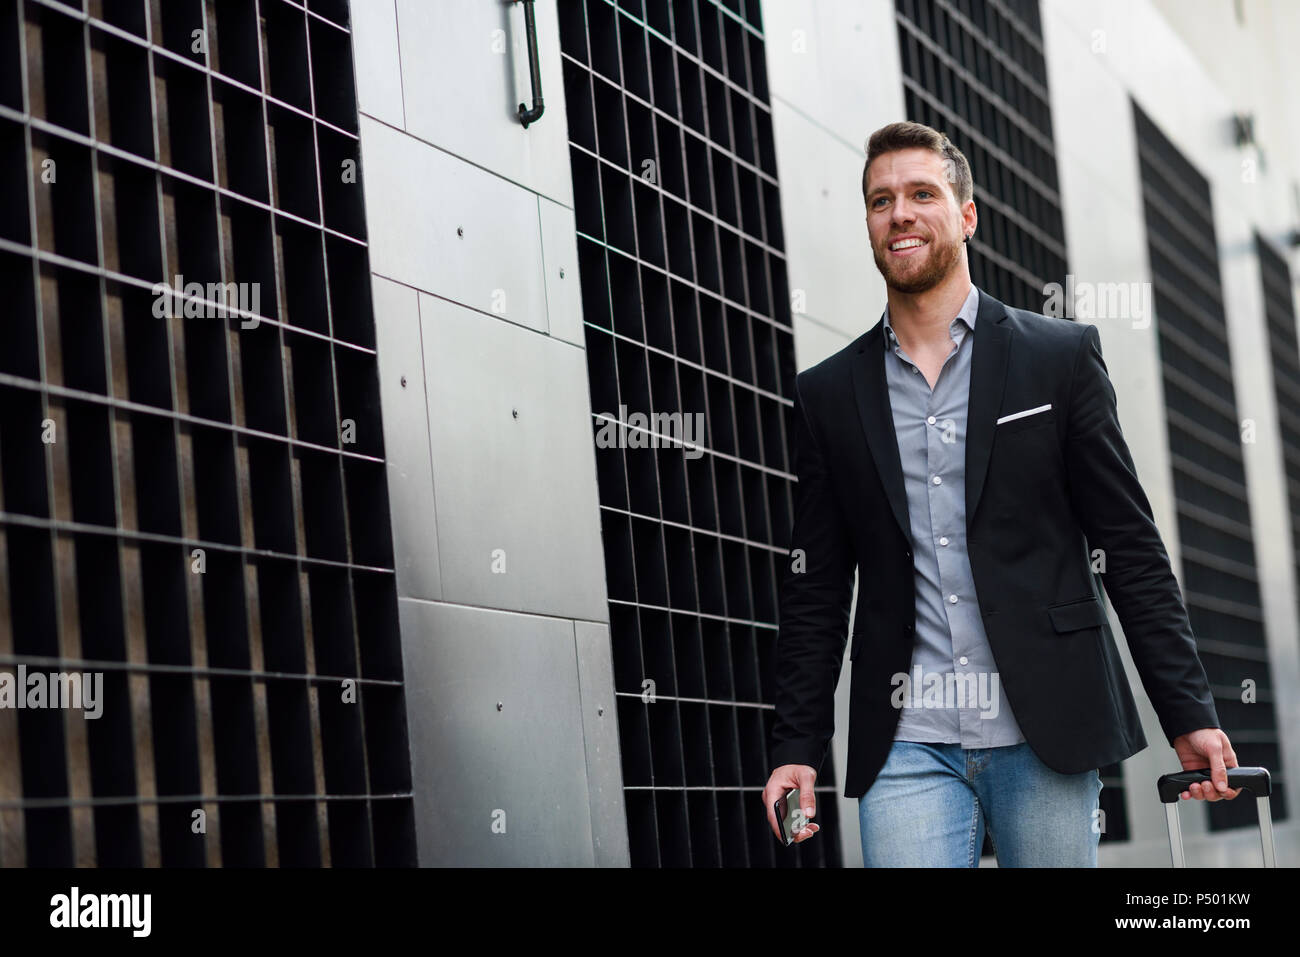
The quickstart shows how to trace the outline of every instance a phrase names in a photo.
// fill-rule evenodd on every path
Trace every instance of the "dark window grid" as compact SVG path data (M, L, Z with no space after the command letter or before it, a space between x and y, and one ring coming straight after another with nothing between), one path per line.
M97 141L86 135L49 122L41 118L0 105L0 117L29 125L32 131L56 144L81 146L94 151L97 157L106 157L114 161L114 165L140 173L148 171L156 175L165 175L169 181L215 193L218 197L232 199L293 222L322 231L329 236L364 249L368 244L362 239L270 203L163 164L105 142Z
M1015 36L1019 43L1026 45L1041 59L1046 55L1041 35L1041 25L1038 14L1037 0L1029 0L1019 12L1001 0L986 0L991 10L996 11L1015 32ZM941 4L945 0L938 0Z
M1209 638L1216 644L1205 646L1206 651L1212 650L1217 654L1223 654L1226 649L1251 649L1264 647L1263 616L1258 607L1245 603L1227 600L1217 596L1189 590L1184 594L1189 616L1198 636L1198 649L1201 645L1200 634L1215 636L1227 633L1229 637L1215 637ZM1211 627L1202 627L1201 620L1205 620ZM1244 657L1239 651L1234 657Z
M0 237L0 252L13 253L31 258L38 269L43 265L68 270L148 293L155 282L45 250L37 249ZM240 319L256 320L261 325L280 328L287 333L319 341L358 356L372 357L377 355L375 348L332 336L327 332L302 327L266 314L251 313L246 317L241 314ZM222 304L197 296L181 296L173 300L179 305L191 303L207 307L216 307ZM228 193L229 198L245 201L238 194Z
M969 12L960 9L945 0L938 0L935 5L937 14L982 44L984 55L993 63L1003 66L1017 67L1024 75L1024 82L1040 90L1045 88L1045 62L1041 40L1032 30L1024 28L1017 34L1007 28L1013 25L989 6L981 6L980 11L986 19L985 23L976 23ZM1046 95L1041 98L1046 102Z
M1066 257L1066 250L1063 242L1057 237L1048 232L1042 225L1027 218L1013 205L997 194L976 183L974 193L982 210L992 211L1003 217L1017 229L1031 243L1063 261Z
M747 304L728 297L725 291L714 290L673 269L671 265L667 267L639 258L631 252L605 242L601 237L579 232L580 237L605 250L611 256L618 256L637 267L656 274L655 279L688 287L699 295L706 296L726 307L744 314L747 322L763 324L788 336L793 332L791 325L782 323L771 314L753 309ZM704 214L697 214L715 224L727 228L729 240L737 244L748 244L751 252L761 249L748 234L736 231L725 223L720 224ZM736 261L735 268L749 270L746 252L738 251L734 257ZM762 282L771 285L770 267L762 270ZM774 311L781 315L787 314L782 299ZM752 369L755 357L751 347L747 366ZM692 259L694 259L694 234L691 238ZM620 172L612 175L626 177L626 173ZM604 328L598 323L588 323L599 328ZM767 262L777 262L773 256ZM751 278L753 273L741 273Z
M1201 229L1205 221L1203 216L1197 216L1195 221L1191 221L1178 209L1170 205L1169 200L1176 192L1154 189L1149 186L1144 190L1144 209L1153 243L1169 260L1171 265L1201 286L1210 297L1218 298L1221 294L1217 275L1204 275L1202 270L1214 268L1217 252L1208 243Z
M99 278L100 292L101 307L106 299L104 291L104 275L102 270L100 270ZM97 260L103 261L102 242L102 236L97 235L97 240L99 244L99 248L97 251ZM89 56L90 44L89 37L83 33L83 48ZM31 134L29 125L26 132L28 153L30 156L32 152L31 145ZM35 257L33 257L33 268L36 273L37 282L39 283L39 263ZM209 94L209 128L211 129L212 120L210 103L211 99ZM96 146L93 140L94 129L92 125L91 129L92 137L91 148L93 152ZM107 309L102 308L101 313L103 320L107 321ZM55 604L56 608L63 608L63 602L56 600ZM87 79L89 83L89 79L92 74L91 70L87 69ZM46 363L42 360L41 365L42 371L46 367ZM38 333L42 326L38 322ZM94 208L100 208L97 201ZM42 390L48 395L48 389ZM88 29L83 24L83 31ZM155 142L156 140L156 124L155 126ZM95 182L97 188L98 184L97 178ZM87 99L91 99L89 93ZM38 232L34 228L33 233ZM39 308L39 300L36 308ZM52 473L53 469L48 470Z
M620 31L625 21L640 29L644 29L657 40L666 44L673 54L691 62L700 72L701 76L708 76L722 83L728 91L743 97L760 110L770 114L770 105L743 84L738 82L726 72L707 62L696 52L651 27L646 27L636 15L623 8L615 9L609 0L587 0L586 8L587 12L586 24L588 36L588 49L595 49L599 43L612 43L612 38L590 39L592 6L608 11L609 23L617 22ZM616 85L615 79L598 70L597 75ZM581 61L565 51L562 55L586 67ZM624 71L620 62L620 77L627 77ZM749 35L757 36L754 31L748 30Z
M1199 379L1199 386L1193 394L1198 398L1203 393L1208 393L1221 402L1227 402L1235 411L1235 395L1231 375L1230 359L1225 354L1228 345L1212 341L1207 346L1206 339L1211 337L1202 330L1203 309L1195 308L1180 309L1188 300L1179 301L1175 296L1164 297L1172 285L1167 278L1153 283L1157 315L1164 319L1160 333L1168 336L1161 340L1162 354L1174 371L1193 372L1193 378Z
M0 667L12 667L21 663L33 668L63 667L71 670L108 672L144 675L172 675L205 679L229 677L267 682L276 681L293 681L334 691L343 680L352 680L359 686L401 688L403 681L367 677L351 674L336 675L209 667L193 665L174 665L101 659L91 659L61 656L3 655L0 659Z
M739 623L754 624L757 619L730 613L730 589L735 588L743 597L747 608L751 608L755 588L754 577L757 573L751 567L751 556L767 554L770 559L781 555L781 550L774 545L739 535L672 522L628 510L602 505L602 514L623 516L616 521L623 523L630 522L641 530L632 536L631 555L635 586L631 602L646 609L693 612L694 607L675 607L669 603L674 600L668 593L669 571L666 566L666 548L663 537L665 530L674 530L698 542L702 539L714 544L713 554L722 556L721 570L725 572L726 586L715 604L723 609L717 618ZM654 552L645 557L649 564L636 554L647 550L636 546L649 546ZM764 590L771 590L770 576L765 573ZM645 536L652 534L658 536L658 542L647 542Z
M978 230L969 244L984 258L1007 272L1035 291L1036 300L1041 300L1045 284L1058 277L1052 276L1040 276L1024 266L1018 261L1000 251L988 242L981 239Z
M1207 221L1207 211L1198 208L1196 198L1178 178L1177 170L1166 164L1160 156L1151 152L1139 153L1139 172L1142 180L1144 208L1155 214L1152 227L1177 236L1187 247L1187 253L1200 267L1212 270L1218 254L1198 228Z
M334 421L336 430L341 429L344 419L350 420L362 429L379 427L378 415L367 420L360 409L344 409L342 405L344 392L338 366L338 352L330 348L330 370L334 403ZM338 478L341 484L342 526L348 554L354 554L354 546L351 540L354 494L350 494L350 477L344 467L344 460L336 456ZM322 169L319 126L313 123L311 128L315 158L317 201L323 223L326 216L326 201L323 183L325 173ZM313 44L309 33L305 47L307 55L308 87L313 118L318 112L316 74L313 58ZM325 288L331 289L330 276L331 259L323 231L320 235L320 252ZM347 578L349 604L353 621L358 621L358 604L355 593L355 581L350 573ZM351 656L359 664L363 659L359 628L352 628ZM327 294L323 298L331 340L335 336L333 298ZM363 759L368 766L366 724L366 716L363 708L360 714L361 744ZM373 447L381 448L382 444L377 437ZM338 448L342 448L341 436L337 432ZM339 283L346 283L351 278L339 277ZM323 65L326 71L336 68L331 65ZM340 176L340 171L335 169L331 175ZM299 547L300 555L306 551L306 547ZM374 845L373 831L369 842ZM265 128L269 137L269 122ZM362 396L352 396L359 401Z
M763 217L753 217L753 210L746 213L746 228L757 243L767 242L773 255L778 255L774 241L780 234L780 211L776 207L776 179L727 148L711 142L698 131L684 125L661 108L653 107L632 95L622 96L609 81L591 84L591 98L585 95L585 88L580 87L575 74L568 73L568 92L578 92L571 106L576 121L586 125L575 132L579 139L600 140L605 145L598 151L581 142L573 142L573 147L591 157L600 156L607 164L641 177L640 163L645 157L632 154L646 152L635 147L648 145L642 139L627 152L623 152L624 130L606 130L603 135L595 126L594 117L608 115L601 102L625 104L649 119L646 125L653 127L657 140L661 130L673 129L677 147L670 155L658 152L664 175L653 186L685 204L689 204L685 185L678 186L682 160L689 167L689 151L710 150L731 161L738 175L753 185L753 204L763 212ZM761 152L772 152L771 129L769 125L750 136ZM754 233L751 225L762 225L762 237ZM695 204L703 215L712 216L712 209L704 209ZM593 78L598 74L584 73L585 77ZM606 139L617 139L617 143L608 143ZM665 185L670 177L674 186ZM617 156L607 155L613 148Z
M1171 453L1170 459L1179 474L1200 485L1213 489L1230 501L1243 501L1246 494L1246 485L1236 476L1229 477L1204 466L1183 455Z
M1300 412L1300 367L1287 368L1291 360L1285 350L1285 342L1281 338L1282 333L1276 332L1274 346L1279 354L1275 365L1276 369L1274 379L1276 388L1280 396L1279 411L1284 417L1284 425L1294 433L1300 432L1300 421L1295 418Z
M185 665L147 664L142 661L129 662L108 660L104 661L85 659L74 653L69 654L69 642L66 634L63 639L65 653L59 657L19 656L6 655L0 661L7 664L50 665L61 665L76 664L79 671L89 667L111 672L128 672L139 675L152 676L168 674L191 678L221 676L260 680L264 683L273 680L281 682L285 679L305 682L310 686L326 687L332 691L337 689L335 682L344 677L355 677L350 675L324 676L313 674L290 674L282 672L269 672L260 670L208 668ZM211 768L211 756L208 749L204 749L199 756L205 759L204 795L211 795L215 793L211 785L214 779L214 773ZM88 784L63 798L56 798L52 804L91 804L116 803L93 800L77 802L75 796L89 794ZM141 695L136 708L148 716L148 685L139 684ZM400 687L400 682L367 680L357 677L358 684L368 684L376 687L383 686ZM321 754L318 713L312 712L312 719L315 725L315 754ZM320 766L316 770L316 796L324 796ZM210 712L200 707L196 717L202 726ZM65 573L73 567L73 562L70 558L59 566ZM137 648L135 658L142 659L147 656L147 651ZM65 535L60 544L67 544L70 538ZM136 605L141 601L142 595L136 594ZM138 579L134 584L138 593L140 586ZM211 739L211 731L209 727L207 738ZM74 731L81 726L73 724ZM76 611L74 607L72 613L75 619ZM17 801L14 806L22 806ZM75 747L76 741L69 744Z
M723 17L735 22L738 26L761 39L763 35L762 30L750 23L744 13L716 0L705 0L705 2L717 7L721 13ZM745 9L753 9L755 15L758 15L759 0L751 0ZM738 0L732 0L739 9L741 5ZM727 63L730 67L730 59Z
M779 445L784 439L784 415L791 403L768 391L726 376L714 376L723 379L736 390L737 394L765 400L775 420L770 432L762 432L759 440L763 453L758 461L710 448L707 441L698 443L702 450L717 459L733 463L738 467L745 466L767 478L768 482L790 482L794 477L784 469L785 461L782 450L769 447L769 442ZM666 403L673 406L678 404L678 395L682 396L680 403L683 407L691 401L681 391L680 376L684 371L694 374L696 381L703 382L707 371L703 365L670 354L651 346L645 346L644 351L647 360L673 361L675 368L675 378L671 388L679 391L651 402L660 411L664 411ZM620 402L630 399L629 408L641 403L621 389L619 363L613 363L612 374L615 378L616 397ZM616 414L602 411L593 413L593 425L598 429L606 421L623 423ZM600 334L608 336L613 343L621 341L640 347L640 343L623 335L599 329ZM630 490L627 484L622 484L622 495L627 496ZM603 404L614 405L611 399ZM658 514L646 516L658 519ZM698 410L684 409L688 413Z
M1175 507L1181 521L1182 538L1187 544L1216 552L1240 562L1248 563L1254 559L1248 536L1248 530L1241 522L1224 518L1215 510L1181 501Z
M1291 515L1290 527L1294 579L1300 587L1300 351L1297 344L1296 315L1294 304L1291 274L1285 256L1260 234L1256 232L1255 242L1260 269L1268 331L1271 362L1283 450L1283 463Z
M630 510L602 504L601 513L622 517L624 521L629 520L655 523L658 527L672 529L715 540L721 548L722 543L731 543L747 550L760 550L776 557L786 557L788 551L769 542L726 533L715 529L661 519ZM677 613L694 613L694 609L655 604L634 600L624 600L625 604ZM749 626L762 626L764 622L757 619L740 618L723 614L705 615L719 621Z
M943 64L938 65L939 79L935 77L936 55L928 51L921 51L915 38L900 30L902 45L900 52L904 80L915 84L918 89L932 90L938 102L950 104L949 110L968 121L1007 153L1020 158L1020 163L1034 175L1045 181L1048 189L1056 189L1056 172L1053 152L1032 141L996 107L976 79ZM954 134L954 141L968 153L978 173L979 156L972 154L972 147ZM1045 117L1025 116L1024 122L1044 121Z
M151 288L152 284L137 278L70 259L41 249L37 254L42 261L56 264L88 272L98 276L141 288ZM126 162L145 167L153 171L172 173L169 169L153 162L143 163L134 155L112 150L98 145L90 138L79 137L96 152L115 153ZM261 321L274 326L283 326L328 340L345 348L367 352L373 354L373 351L313 330L305 330L282 323L278 320L263 316ZM2 247L21 252L28 252L27 247L1 240ZM220 194L247 202L246 198L237 193L227 190L219 190ZM342 234L327 230L342 239L359 246L364 246L353 239ZM309 221L276 211L276 215L296 220L310 226ZM196 184L209 189L211 185L195 179ZM257 204L260 208L270 211L272 207L262 204ZM33 121L33 126L47 126ZM98 238L102 248L102 234ZM51 128L62 134L58 128ZM327 264L331 257L326 257Z
M935 93L928 90L912 77L903 76L904 89L924 101L931 108L944 116L946 120L1008 169L1019 180L1035 191L1042 200L1058 211L1061 207L1059 192L1040 178L1020 161L980 130L976 123L957 112L949 105L942 102Z
M616 91L618 97L638 106L651 114L652 125L656 119L671 123L680 130L682 134L692 136L713 151L724 157L738 168L745 170L759 179L764 185L775 186L779 183L773 174L741 156L725 143L713 140L686 124L682 119L632 92L619 87L598 72L593 71L574 57L566 53L561 57L588 74L591 79L594 97L600 83L607 91ZM598 151L593 151L586 146L571 140L570 145L615 168L639 176L639 167L630 156L630 166L625 167L613 162L605 153L609 146L601 146ZM687 202L687 196L668 192L682 202ZM660 184L656 184L661 192L667 192ZM597 129L596 136L599 144L600 135ZM759 237L755 236L755 241L759 241Z
M699 295L706 296L719 303L721 307L734 309L743 313L748 321L761 324L788 335L793 335L792 325L781 323L768 314L751 309L741 302L735 301L688 278L654 263L639 259L618 247L610 245L599 237L579 232L580 237L605 250L608 254L624 257L629 263L661 276L666 281L670 281L689 288ZM586 322L588 326L608 331L598 323ZM640 344L640 340L618 333L614 334ZM6 247L6 242L0 239L0 251ZM722 374L722 370L709 368L715 374ZM751 388L755 388L753 383L745 383ZM748 239L744 234L738 234L743 238ZM339 343L345 346L349 343Z
M733 90L749 99L760 108L770 111L770 106L755 95L753 91L731 78L727 72L721 71L704 61L697 52L679 44L674 35L665 34L626 8L616 7L617 13L640 29L671 45L674 51L690 59L699 67L725 83ZM723 13L735 20L745 31L747 35L760 40L765 39L762 31L734 16L731 11L723 9ZM587 0L588 6L597 3L613 8L613 0ZM697 31L698 27L692 24L692 30ZM707 0L703 0L707 5L714 6Z
M1189 615L1199 636L1198 645L1207 658L1207 673L1240 673L1218 658L1249 659L1266 644L1241 450L1227 331L1224 316L1209 183L1133 102L1152 264L1164 371L1171 452L1181 447L1197 459L1192 474L1175 466L1176 511L1184 544L1182 557ZM1231 688L1219 706L1244 728L1233 737L1250 756L1242 756L1245 763L1279 762L1275 714L1256 705L1245 715L1237 708L1239 689ZM1182 256L1171 255L1186 233L1200 237L1201 267L1209 279L1200 283L1199 310L1179 294L1191 275ZM1207 469L1226 470L1237 490L1220 483L1203 492L1194 480ZM1211 831L1245 825L1244 814L1211 809ZM1181 353L1194 357L1207 369L1203 375L1194 377L1170 368L1170 361ZM1253 676L1263 687L1271 687L1268 662L1256 660ZM1209 407L1219 412L1218 420L1201 410ZM1165 234L1177 236L1176 242L1164 241ZM1243 564L1252 575L1241 574Z
M1204 208L1206 190L1210 189L1208 183L1197 171L1187 169L1184 160L1171 154L1164 148L1139 139L1138 160L1144 198L1149 196L1160 208L1175 210L1183 222L1192 224L1187 239L1196 241L1196 248L1205 250L1208 257L1215 248L1197 231L1196 225L1212 222L1212 210Z
M1193 282L1193 273L1181 265L1176 265L1171 256L1177 255L1176 247L1153 232L1148 242L1152 275L1153 291L1171 315L1176 313L1182 326L1180 344L1185 343L1195 352L1197 359L1212 368L1227 367L1222 356L1228 347L1227 333L1222 323L1215 320L1213 308L1222 301L1217 293L1206 292L1207 285ZM1197 295L1195 285L1200 285L1202 291ZM1223 379L1231 380L1225 371Z
M1217 393L1198 378L1168 364L1163 371L1164 382L1167 391L1177 393L1178 405L1181 411L1210 428L1217 426L1220 434L1226 434L1226 429L1230 427L1235 435L1241 426L1235 418L1236 407L1232 399ZM1171 398L1167 394L1166 402Z
M1262 641L1254 645L1226 641L1210 637L1202 637L1198 636L1198 649L1201 653L1214 656L1218 659L1228 659L1254 663L1261 667L1267 667L1269 659L1267 649ZM1211 602L1199 602L1194 606L1196 615L1200 617L1212 611L1217 618L1237 616L1226 614ZM1263 623L1256 617L1238 618L1244 625L1259 630ZM1193 608L1189 604L1189 612Z
M627 342L643 350L647 359L658 356L675 361L683 367L678 373L688 370L716 379L723 385L729 386L748 401L754 397L778 403L785 408L791 407L793 402L747 382L711 370L697 363L674 356L650 346L645 346L632 338L597 327L592 327L592 331L611 336L615 341ZM784 464L784 457L779 449L769 448L769 441L775 446L778 436L784 441L784 421L780 430L769 439L759 430L759 440L762 451L757 460L730 453L712 446L707 439L695 443L704 451L727 461L745 465L777 478L793 480L791 473L774 463ZM603 422L612 421L627 426L616 414L601 409L592 413L597 429ZM662 406L656 410L638 408L634 402L626 402L630 392L623 391L620 379L618 397L634 412L665 411ZM707 424L708 418L706 388L706 409L681 410L690 414L704 410ZM734 428L729 430L734 444L736 438ZM681 396L680 378L677 387ZM646 434L658 434L648 429ZM0 384L5 381L0 375Z
M1192 448L1201 454L1211 456L1211 460L1218 463L1218 467L1230 469L1235 475L1242 475L1242 464L1240 444L1227 435L1207 427L1200 421L1174 405L1170 405L1167 410L1169 414L1167 420L1169 429L1185 441L1190 441ZM1208 466L1207 461L1200 461L1201 466Z
M715 290L683 273L671 263L664 265L637 257L634 252L607 242L601 237L580 231L577 235L638 268L655 273L655 281L661 280L689 287L697 293L744 314L747 321L764 324L787 335L793 334L793 326L777 319L776 315L789 315L783 298L777 300L771 290L774 285L774 269L784 270L784 257L766 253L758 241L726 224L722 224L703 213L694 213L699 225L723 226L725 242L731 243L735 255L728 254L734 269L745 268L741 275L749 302L732 298L727 289ZM611 190L620 189L628 175L624 172L608 173L602 169L602 182L609 182ZM765 312L753 307L754 291L774 307ZM698 259L695 250L695 235L693 230L689 238L689 250L693 262ZM766 267L757 264L761 256ZM629 234L634 232L633 226L628 226ZM611 176L610 181L604 181L603 176Z
M1054 150L1050 127L1046 132L1035 125L1030 114L1043 115L1047 109L1048 99L1047 90L1025 71L1021 65L1011 60L986 37L977 31L968 33L1004 69L1015 77L1033 99L1028 110L1018 108L997 92L990 83L983 81L970 70L968 65L942 48L936 41L907 20L903 14L896 12L896 18L901 25L916 37L917 42L928 50L945 67L968 84L970 88L979 90L981 98L1039 148L1050 154ZM937 89L937 84L931 81L926 84L927 88Z
M131 412L185 424L229 432L236 438L264 440L286 446L298 453L305 450L324 452L338 456L341 460L371 463L382 465L385 460L382 456L350 451L285 435L182 412L177 412L126 399L120 399L95 392L53 384L39 385L33 380L7 373L0 373L0 385L40 392L44 395L56 396L102 406L125 412Z
M1233 396L1230 362L1226 355L1227 343L1222 339L1224 332L1222 328L1215 330L1212 324L1212 315L1202 304L1183 295L1180 276L1172 276L1164 272L1153 275L1152 287L1158 315L1169 320L1160 331L1168 337L1162 343L1185 355L1210 377L1202 383L1202 388L1217 390L1222 396Z
M350 36L351 32L347 24L337 22L315 11L311 6L291 0L277 0L285 5L293 7L305 13L309 19L336 30L341 34Z
M1172 247L1178 251L1178 256L1162 266L1161 272L1181 272L1190 276L1202 274L1197 284L1207 289L1207 294L1216 299L1220 297L1217 275L1202 275L1216 272L1217 253L1206 241L1198 228L1204 221L1204 216L1180 202L1175 190L1162 191L1148 186L1143 191L1143 211L1149 233L1163 241L1157 250L1168 259L1168 249Z
M676 91L676 115L670 114L634 90L619 86L614 79L569 53L562 51L562 58L590 73L593 81L598 78L629 100L643 105L675 123L682 124L684 105L681 101L681 88L686 81L680 68L682 62L690 62L696 69L691 78L700 83L712 82L720 85L722 96L729 102L744 102L748 108L755 111L753 119L747 126L753 138L752 146L758 156L770 159L770 150L771 108L747 89L674 44L666 48L672 53L673 75ZM732 124L728 124L727 137L712 144L718 149L726 152L733 161L762 173L775 183L772 170L763 170L737 154L732 147ZM707 102L702 102L701 107L704 112L708 112ZM747 70L752 60L746 57ZM602 4L605 0L590 0ZM620 58L623 51L619 43Z
M58 0L24 0L28 5L44 7L86 24L96 30L148 52L151 58L166 60L207 75L208 82L214 79L230 85L304 118L311 119L341 136L359 141L359 134L334 125L327 119L244 83L236 78L210 66L205 55L204 63L194 60L161 46L154 38L140 36L104 20L89 15L75 8L63 6ZM313 21L329 27L343 35L349 35L351 31L309 10L308 15ZM303 10L288 0L258 0L260 10L274 4ZM216 35L215 20L206 20L209 38ZM204 0L203 7L207 15L215 15L215 11L208 0ZM158 69L150 62L151 77L158 75ZM143 4L157 0L142 0Z
M700 288L696 287L693 292L697 295L701 291ZM676 340L674 337L673 342L674 343L673 347L676 348ZM606 247L607 252L608 251L612 251L612 247ZM744 267L742 263L741 270L742 268L742 273L740 274L744 275L743 271ZM639 233L634 233L634 235L636 235L639 239ZM749 584L747 580L746 585L747 588ZM639 265L644 265L643 263L639 263ZM751 355L751 363L753 357ZM716 502L714 506L716 510ZM620 43L620 48L622 48L622 46ZM620 54L622 51L622 49L620 49ZM609 165L613 165L615 164L611 164ZM703 291L707 291L709 290L705 290ZM618 374L616 371L616 375ZM747 563L745 563L746 565L747 567ZM622 119L622 117L619 118ZM675 119L674 122L676 122ZM620 151L621 153L621 148ZM713 217L708 217L711 218ZM632 813L631 811L630 814Z

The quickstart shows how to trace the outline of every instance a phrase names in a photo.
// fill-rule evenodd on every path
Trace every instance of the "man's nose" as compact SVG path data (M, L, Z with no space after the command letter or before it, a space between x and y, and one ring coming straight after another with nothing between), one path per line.
M915 215L905 199L899 198L893 205L891 216L891 221L894 225L898 225L910 223L915 220Z

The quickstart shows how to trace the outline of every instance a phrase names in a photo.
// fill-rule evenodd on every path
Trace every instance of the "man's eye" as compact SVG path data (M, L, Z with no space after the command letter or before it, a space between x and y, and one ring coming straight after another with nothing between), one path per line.
M878 207L881 203L885 201L885 197L879 197L873 201L873 205Z
M930 191L926 190L919 190L916 195L919 197L928 197L932 195Z

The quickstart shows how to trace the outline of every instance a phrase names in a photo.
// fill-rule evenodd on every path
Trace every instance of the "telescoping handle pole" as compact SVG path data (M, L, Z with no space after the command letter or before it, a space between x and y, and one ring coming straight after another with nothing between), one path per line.
M1271 792L1271 779L1268 769L1261 767L1226 768L1228 788L1249 790L1256 797L1264 867L1276 867L1276 859L1269 799ZM1173 867L1178 868L1186 867L1178 815L1179 795L1193 783L1211 781L1211 770L1206 768L1189 770L1163 775L1158 779L1157 788L1161 802L1165 804Z

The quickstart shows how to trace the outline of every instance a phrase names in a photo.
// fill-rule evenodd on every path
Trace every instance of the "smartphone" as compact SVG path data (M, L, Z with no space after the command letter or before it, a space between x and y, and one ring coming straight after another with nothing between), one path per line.
M791 845L794 841L795 835L808 824L808 820L803 813L799 796L799 789L795 788L789 791L775 802L774 807L781 831L781 836L785 846Z

